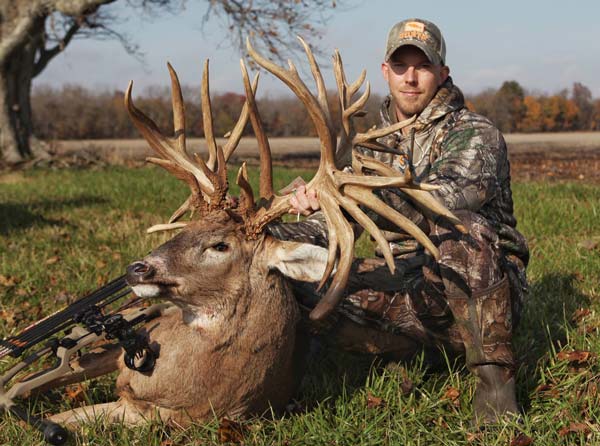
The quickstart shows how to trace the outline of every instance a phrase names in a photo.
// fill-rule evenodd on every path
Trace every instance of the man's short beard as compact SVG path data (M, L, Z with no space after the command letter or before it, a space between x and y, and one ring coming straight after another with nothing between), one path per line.
M403 104L395 100L397 109L406 117L409 118L422 112L426 107L430 101L430 98L426 101L420 101L416 103Z

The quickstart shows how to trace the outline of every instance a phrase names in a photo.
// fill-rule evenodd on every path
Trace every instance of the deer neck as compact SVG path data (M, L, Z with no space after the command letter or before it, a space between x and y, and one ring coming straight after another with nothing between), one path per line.
M291 289L285 280L279 273L273 271L257 274L250 273L245 281L240 281L238 286L230 287L222 292L223 299L200 306L179 302L175 302L181 308L184 323L195 330L203 339L215 343L214 350L221 350L224 345L231 346L236 345L240 348L257 349L252 344L264 345L275 342L291 330L295 330L296 323L299 318L299 311Z

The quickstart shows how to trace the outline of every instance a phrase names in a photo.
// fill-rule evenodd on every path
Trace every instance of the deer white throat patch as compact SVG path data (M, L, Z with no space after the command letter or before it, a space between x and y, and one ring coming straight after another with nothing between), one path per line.
M193 328L206 330L222 324L223 320L223 316L213 311L199 308L179 302L177 304L182 310L184 323Z
M136 285L132 287L134 294L141 298L151 298L158 297L160 293L160 289L159 286L150 284L139 284L141 285Z

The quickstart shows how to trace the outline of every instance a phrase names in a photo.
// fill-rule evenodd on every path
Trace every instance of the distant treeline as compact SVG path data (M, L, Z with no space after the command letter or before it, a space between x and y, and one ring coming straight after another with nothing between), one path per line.
M124 92L98 92L78 86L67 85L61 88L37 87L32 94L32 103L35 133L37 137L44 139L93 139L116 138L139 138L139 134L133 125L123 105ZM294 97L283 96L276 98L264 98L257 101L260 115L267 135L277 137L304 136L316 136L313 125L304 106ZM173 131L172 110L170 89L152 87L143 91L134 97L135 105L151 117L165 134L170 135ZM233 129L245 100L245 96L235 93L227 92L211 96L215 136L222 136ZM202 114L198 89L182 87L182 91L185 102L186 132L191 137L204 137ZM373 94L365 108L367 112L365 117L356 119L357 129L362 132L377 123L379 106L383 98ZM328 99L333 113L339 114L339 105L336 93L331 92ZM244 133L251 136L252 130L249 123Z
M478 94L467 97L467 105L470 109L489 117L503 132L527 132L600 130L600 98L593 98L589 88L579 82L575 82L570 89L565 89L554 95L528 93L515 81L507 81L498 89L488 89Z
M600 130L600 99L593 99L589 89L580 83L574 83L570 90L566 89L554 95L528 93L515 81L507 81L498 89L489 89L475 95L467 96L466 101L469 108L490 118L503 132L520 132ZM43 139L86 139L135 138L139 137L123 106L123 91L98 92L78 86L69 85L61 88L44 86L35 88L32 97L35 135ZM296 98L284 96L276 98L264 98L257 101L262 120L268 136L315 136L314 129L305 109ZM135 96L135 104L150 116L165 133L170 134L173 128L170 89L152 87ZM215 135L222 136L233 128L244 101L244 96L236 93L226 92L211 97ZM183 87L183 93L186 103L187 135L194 137L203 137L202 119L198 89ZM358 131L364 131L377 123L382 96L373 94L365 108L367 116L356 120ZM331 109L336 113L340 112L336 93L331 92L329 96ZM245 134L252 134L249 125Z

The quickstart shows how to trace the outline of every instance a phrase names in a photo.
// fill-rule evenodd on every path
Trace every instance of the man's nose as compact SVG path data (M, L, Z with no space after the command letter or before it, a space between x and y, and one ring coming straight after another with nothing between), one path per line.
M414 66L409 66L406 71L405 74L405 81L410 84L416 84L418 79L417 78L417 73Z

